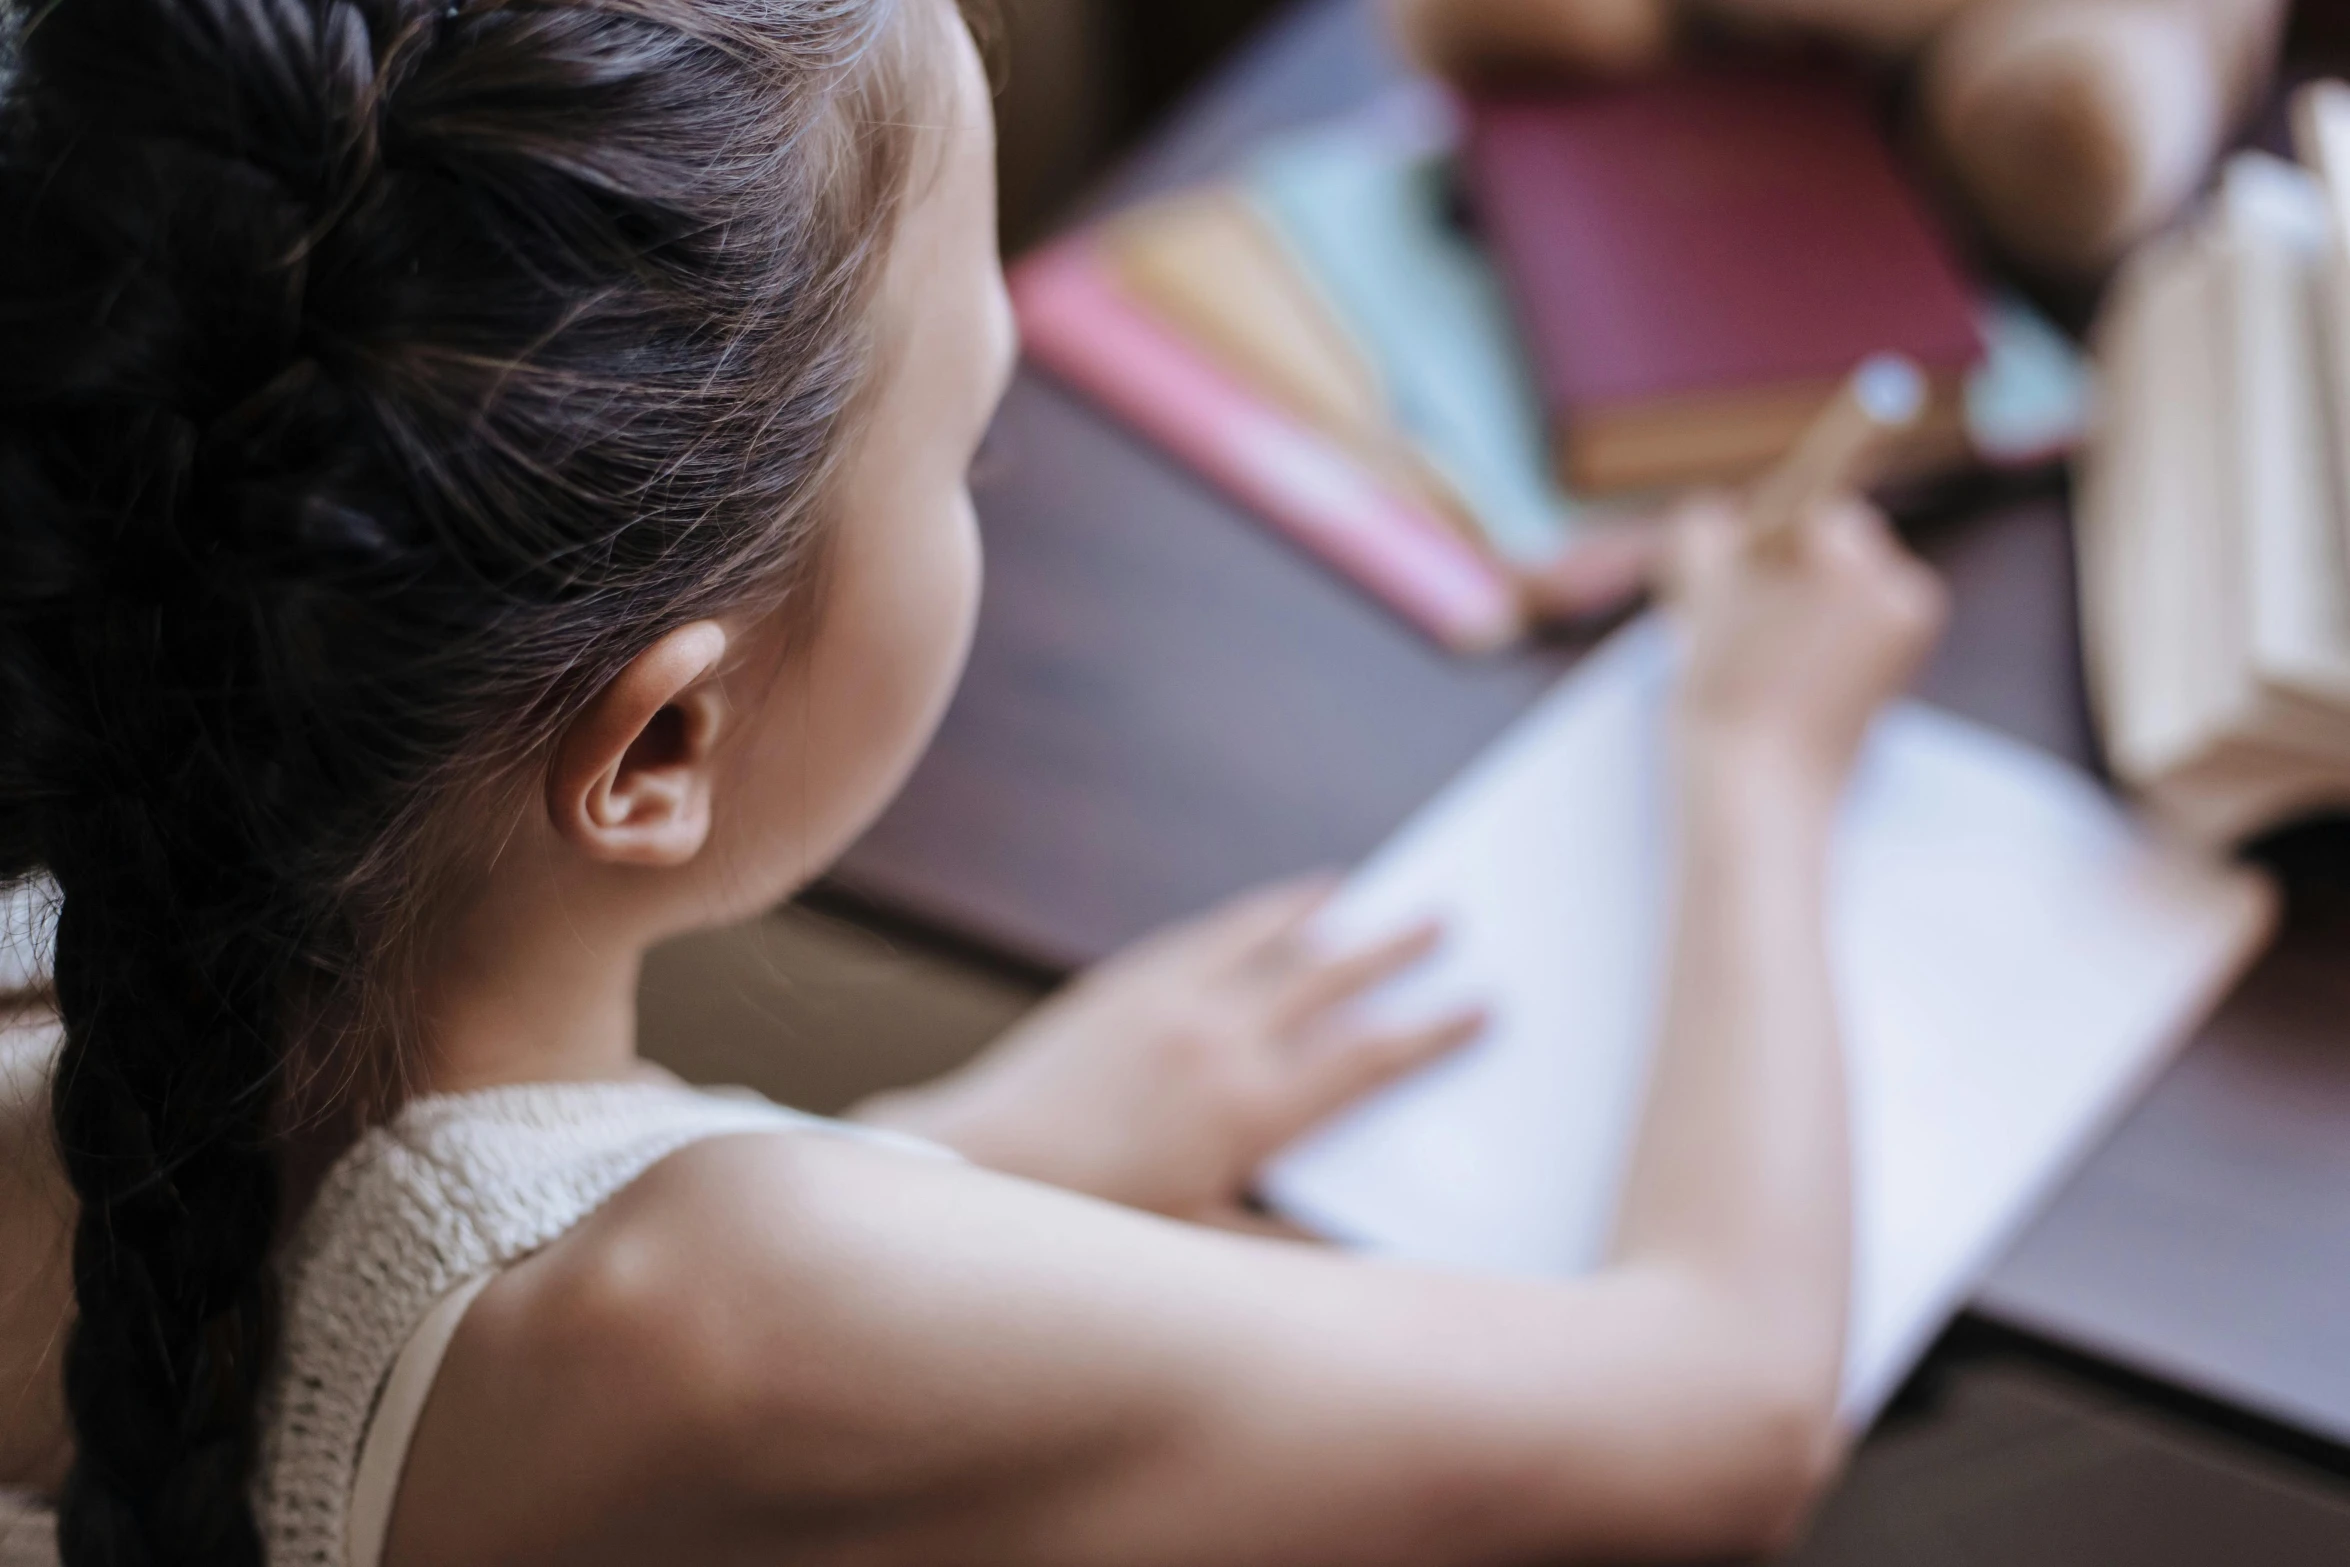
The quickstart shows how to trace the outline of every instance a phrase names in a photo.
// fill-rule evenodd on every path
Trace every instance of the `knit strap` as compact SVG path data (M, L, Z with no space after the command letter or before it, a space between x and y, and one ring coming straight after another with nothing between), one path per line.
M699 1091L661 1082L528 1084L418 1100L389 1125L371 1132L335 1165L287 1252L284 1267L284 1331L267 1403L258 1503L273 1567L346 1567L352 1495L371 1420L392 1367L437 1303L536 1252L573 1228L664 1157L700 1140L745 1132L822 1131L938 1154L930 1145L789 1111L754 1095Z

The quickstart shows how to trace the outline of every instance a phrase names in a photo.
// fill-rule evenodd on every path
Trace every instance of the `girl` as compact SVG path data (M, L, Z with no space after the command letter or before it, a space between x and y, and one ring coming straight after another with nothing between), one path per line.
M1936 620L1934 586L1861 511L1819 518L1793 563L1755 563L1718 507L1681 520L1672 581L1689 642L1678 712L1682 886L1658 1074L1609 1269L1559 1284L1437 1276L1190 1221L1237 1215L1254 1165L1318 1117L1467 1037L1474 1018L1399 1037L1364 1028L1345 1002L1426 949L1426 931L1354 954L1314 946L1311 888L1262 894L1108 965L965 1073L839 1126L675 1084L634 1057L631 990L652 942L769 907L815 874L886 802L940 713L969 636L979 560L964 472L1012 360L993 235L989 111L971 38L944 0L46 0L15 6L0 150L0 871L56 879L54 1001L64 1026L46 1129L20 1128L1 1199L11 1237L71 1233L69 1278L10 1248L1 1480L21 1493L12 1547L69 1565L701 1563L1440 1563L1739 1551L1782 1539L1832 1465L1846 1228L1837 1048L1820 932L1822 862L1838 785L1872 711L1908 674Z

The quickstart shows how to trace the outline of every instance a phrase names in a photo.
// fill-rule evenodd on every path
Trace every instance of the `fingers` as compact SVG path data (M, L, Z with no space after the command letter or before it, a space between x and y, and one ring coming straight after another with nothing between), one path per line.
M1649 587L1656 578L1670 541L1668 531L1643 524L1628 524L1580 541L1553 560L1518 572L1518 586L1530 615L1545 623L1563 623L1608 613L1627 605Z
M1948 588L1941 575L1909 549L1880 518L1880 530L1887 553L1878 565L1885 579L1882 587L1885 610L1894 617L1898 625L1922 644L1935 640L1947 622L1950 602Z
M1693 496L1681 503L1666 521L1667 541L1662 552L1660 588L1667 598L1682 602L1697 597L1738 563L1745 535L1744 515L1723 495L1708 492Z
M1910 559L1909 552L1881 511L1855 497L1824 507L1806 523L1803 536L1806 554L1823 563L1846 569L1881 570Z
M1303 945L1298 938L1337 886L1337 878L1331 873L1317 873L1263 887L1237 896L1184 929L1182 936L1196 944L1198 957L1211 964L1245 965L1279 960Z
M1903 610L1931 620L1941 607L1942 595L1938 578L1914 556L1882 513L1860 497L1849 497L1821 509L1804 521L1785 560L1833 578L1857 579L1894 594ZM1744 512L1727 497L1709 493L1688 498L1667 520L1668 539L1661 564L1662 588L1678 601L1700 596L1753 564Z
M1315 1041L1301 1060L1280 1142L1289 1140L1378 1089L1427 1066L1476 1039L1486 1028L1490 1019L1480 1008L1456 1012L1428 1023L1395 1028L1343 1028Z
M1909 642L1929 642L1947 617L1947 592L1938 575L1910 551L1880 511L1857 500L1824 510L1810 529L1806 547L1821 568L1847 581L1895 636Z
M1442 940L1441 926L1428 919L1369 946L1334 957L1321 957L1306 963L1284 976L1274 1002L1275 1025L1284 1032L1300 1029L1324 1013L1364 993L1433 953Z

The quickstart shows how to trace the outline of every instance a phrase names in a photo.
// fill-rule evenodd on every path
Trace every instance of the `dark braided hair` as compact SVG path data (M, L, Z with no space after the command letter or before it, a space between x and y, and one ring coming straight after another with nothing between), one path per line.
M862 310L906 180L915 50L891 0L0 0L0 884L49 873L60 887L54 986L67 1037L54 1080L54 1132L80 1206L66 1380L77 1451L59 1511L67 1567L262 1561L253 1497L260 1398L274 1341L271 1269L289 1105L389 1108L414 1031L399 978L432 940L432 917L491 850L482 835L580 705L653 640L689 619L811 592L822 503L869 357Z

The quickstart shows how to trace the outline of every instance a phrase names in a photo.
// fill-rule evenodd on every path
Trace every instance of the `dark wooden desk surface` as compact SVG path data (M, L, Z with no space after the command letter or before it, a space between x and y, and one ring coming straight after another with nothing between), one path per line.
M850 893L1007 955L1051 966L1076 965L1231 891L1292 870L1349 862L1371 848L1573 661L1567 646L1468 663L1443 656L1143 442L1041 376L1024 371L995 428L980 500L991 575L970 673L936 745L899 803L847 860L836 879ZM2021 1240L1982 1291L1978 1306L2001 1320L2350 1444L2350 917L2306 910L2218 1019ZM1958 614L1923 694L2078 760L2087 760L2066 514L2054 495L1926 528L1919 542L1953 577ZM1397 74L1358 0L1313 0L1284 19L1131 163L1109 200L1212 173L1261 134L1357 103Z

